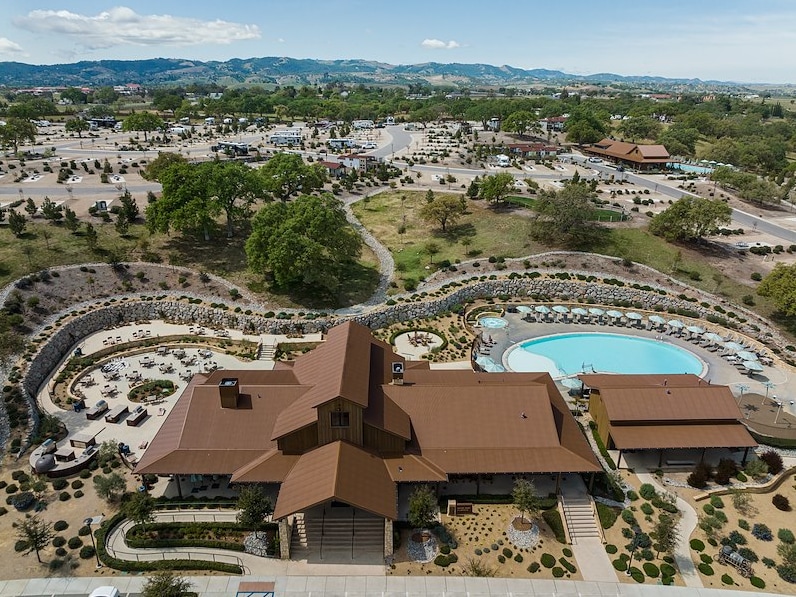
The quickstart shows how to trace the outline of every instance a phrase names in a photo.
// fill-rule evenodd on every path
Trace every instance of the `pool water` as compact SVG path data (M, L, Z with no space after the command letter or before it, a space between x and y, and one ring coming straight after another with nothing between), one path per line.
M702 361L689 351L663 341L616 334L594 333L572 333L548 336L525 341L509 349L504 360L510 370L524 372L547 371L555 378L586 372L633 374L674 374L691 373L701 376L706 370Z
M689 164L677 163L670 163L666 165L671 168L685 172L701 174L708 174L712 173L715 169L709 167L697 166Z
M503 328L507 326L508 322L506 319L498 317L490 317L486 316L478 319L478 323L483 327L493 329Z

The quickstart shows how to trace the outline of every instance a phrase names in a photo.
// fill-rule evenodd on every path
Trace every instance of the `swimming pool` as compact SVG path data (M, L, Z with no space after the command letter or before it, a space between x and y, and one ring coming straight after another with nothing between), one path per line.
M547 371L555 378L586 372L637 374L674 374L689 373L704 375L707 366L692 353L667 342L626 335L599 333L571 333L547 336L526 341L512 347L505 355L504 362L510 370L524 372Z
M712 173L714 169L709 167L697 166L689 164L677 163L669 163L666 165L671 168L685 172L701 174L708 174Z
M508 321L506 319L499 317L494 317L487 316L478 318L478 324L484 328L497 329L506 327L508 325Z

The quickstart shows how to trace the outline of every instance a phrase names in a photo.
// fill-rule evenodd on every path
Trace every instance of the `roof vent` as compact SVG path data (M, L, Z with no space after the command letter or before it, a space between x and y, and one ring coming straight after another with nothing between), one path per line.
M239 390L238 378L222 378L219 383L219 393L221 405L222 408L237 408L238 404Z

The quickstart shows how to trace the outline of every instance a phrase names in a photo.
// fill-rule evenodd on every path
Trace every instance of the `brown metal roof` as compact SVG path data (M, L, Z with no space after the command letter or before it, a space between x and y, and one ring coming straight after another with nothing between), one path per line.
M362 449L345 442L337 441L320 447L302 455L281 485L274 512L274 518L279 519L330 500L338 500L374 514L393 520L397 518L397 497L395 485L387 471L382 459Z
M424 482L447 481L447 475L445 471L427 459L421 456L412 454L407 454L402 456L394 458L385 458L384 463L390 475L394 482Z
M741 412L730 391L726 386L714 386L684 387L611 388L602 389L600 395L611 423L623 422L628 423L636 422L717 421L736 421L741 419Z
M484 374L461 370L434 370L405 376L411 382L404 385L386 387L385 392L411 417L413 434L412 446L423 456L448 473L481 472L508 472L593 471L600 470L596 459L551 378L546 374Z
M699 425L611 425L609 432L617 449L625 450L630 449L667 449L690 448L739 448L754 447L758 445L741 422L727 424Z
M642 145L614 140L606 138L589 147L587 151L595 154L607 156L639 163L664 163L670 161L670 156L664 145Z
M706 386L710 384L693 374L677 374L671 375L661 374L581 374L577 376L587 387L600 391L605 388L633 388L658 386L679 387Z
M137 473L200 473L229 474L266 452L277 448L276 443L271 440L271 431L278 414L308 390L305 386L297 385L291 370L269 372L266 377L262 371L225 371L214 372L208 379L196 375L177 402L136 467ZM224 377L238 377L241 397L238 408L221 408L217 383Z
M263 454L255 458L239 468L231 475L231 482L282 482L287 475L299 459L299 455L284 455L278 450L274 449Z

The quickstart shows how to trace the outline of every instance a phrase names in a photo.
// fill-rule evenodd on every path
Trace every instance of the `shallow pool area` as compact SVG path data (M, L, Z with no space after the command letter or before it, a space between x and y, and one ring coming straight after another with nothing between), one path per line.
M492 316L486 316L478 318L478 323L481 327L485 328L494 329L498 329L503 328L508 326L508 321L504 318Z
M520 372L548 371L555 379L585 372L632 374L675 374L690 373L702 376L707 372L707 365L691 352L669 342L619 334L599 333L568 333L541 337L522 342L510 348L504 356L504 363L509 370Z

